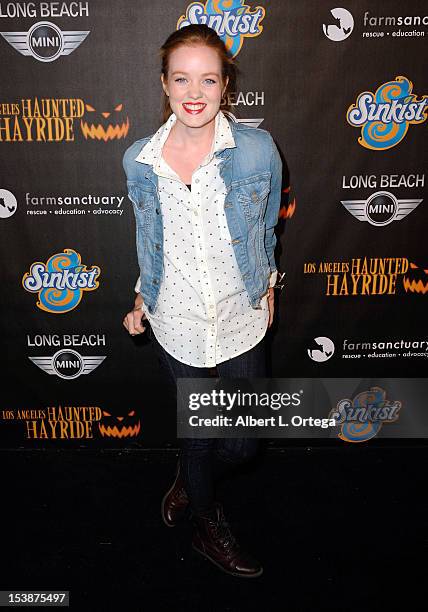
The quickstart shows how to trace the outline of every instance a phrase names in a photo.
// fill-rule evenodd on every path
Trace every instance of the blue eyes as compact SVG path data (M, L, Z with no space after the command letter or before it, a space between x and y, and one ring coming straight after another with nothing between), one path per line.
M185 77L179 77L175 79L175 82L179 82L181 83L185 81L186 81ZM217 82L213 79L208 78L204 80L207 82L211 85L211 84L215 84Z

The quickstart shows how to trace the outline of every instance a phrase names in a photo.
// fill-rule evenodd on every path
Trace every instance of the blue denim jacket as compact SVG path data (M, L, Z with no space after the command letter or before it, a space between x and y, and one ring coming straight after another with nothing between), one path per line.
M277 223L281 198L282 162L275 144L269 132L259 128L251 128L241 123L230 122L236 147L219 150L214 154L222 159L219 169L227 191L224 206L225 214L238 266L252 307L260 308L260 299L268 290L270 273L276 270L274 255L276 240L274 229ZM124 153L123 164L127 179L128 196L132 203L136 221L136 240L141 282L140 292L150 313L154 313L163 273L163 223L158 190L158 177L152 166L134 160L152 136L135 141Z

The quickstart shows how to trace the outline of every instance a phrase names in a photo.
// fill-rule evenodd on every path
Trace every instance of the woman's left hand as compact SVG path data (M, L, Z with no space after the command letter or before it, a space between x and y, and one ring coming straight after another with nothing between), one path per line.
M269 289L268 298L268 304L269 316L268 327L270 327L273 321L274 311L274 290L271 286Z

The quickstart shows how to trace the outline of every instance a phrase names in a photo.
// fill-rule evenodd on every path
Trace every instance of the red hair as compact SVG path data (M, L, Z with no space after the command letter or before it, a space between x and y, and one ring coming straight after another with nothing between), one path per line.
M172 51L183 45L193 46L200 45L204 45L213 49L217 52L221 62L222 79L224 83L228 76L228 81L220 106L221 110L230 110L229 93L236 90L236 84L238 69L235 61L228 52L223 41L213 29L204 24L192 24L173 32L167 39L160 49L161 66L161 70L164 80L168 78L169 60ZM161 114L162 112L162 124L167 120L172 113L168 97L162 89Z

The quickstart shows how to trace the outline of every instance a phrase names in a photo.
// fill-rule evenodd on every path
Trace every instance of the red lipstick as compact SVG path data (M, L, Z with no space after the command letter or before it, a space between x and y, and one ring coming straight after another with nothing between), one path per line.
M196 115L199 114L205 109L206 105L205 103L191 103L187 102L189 103L183 103L182 105L186 112L192 115Z

